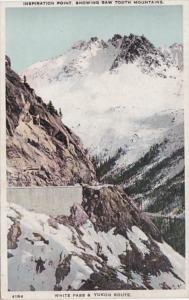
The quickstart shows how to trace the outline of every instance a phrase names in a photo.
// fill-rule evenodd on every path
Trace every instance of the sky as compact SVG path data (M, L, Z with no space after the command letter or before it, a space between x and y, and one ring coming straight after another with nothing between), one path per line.
M126 6L124 7L72 7L50 8L6 8L6 53L11 59L13 69L18 72L22 71L33 63L61 55L79 40L89 40L91 36L96 36L105 40L105 41L112 37L115 33L124 34L135 34L140 35L144 34L155 46L168 46L175 42L182 43L182 6L158 6L154 7L146 6L138 6L132 7Z

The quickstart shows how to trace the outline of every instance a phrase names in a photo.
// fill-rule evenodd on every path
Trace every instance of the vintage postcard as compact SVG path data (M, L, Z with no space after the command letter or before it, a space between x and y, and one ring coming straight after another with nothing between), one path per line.
M188 261L188 201L189 155L188 136L189 128L189 2L184 0L124 1L4 1L0 1L1 87L1 139L1 299L90 299L165 298L189 298Z

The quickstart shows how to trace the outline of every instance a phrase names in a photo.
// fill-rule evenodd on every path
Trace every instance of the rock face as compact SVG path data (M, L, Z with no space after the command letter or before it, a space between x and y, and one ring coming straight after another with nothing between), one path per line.
M137 58L143 58L145 64L152 68L157 66L160 65L160 58L162 59L165 64L165 59L162 53L156 49L152 43L146 38L143 36L138 36L131 34L128 36L123 36L116 34L112 39L111 41L114 46L114 47L118 47L120 48L120 52L119 54L114 61L113 66L112 64L112 69L117 68L119 64L124 62L126 63L130 63L134 62Z
M89 183L95 180L95 171L90 159L79 138L66 126L62 123L61 118L54 107L51 105L46 105L41 98L36 95L34 90L30 87L25 78L23 83L20 78L11 68L10 58L6 58L6 84L7 134L7 170L8 184L12 186L26 186L37 185L41 186L50 184L53 185L70 185L81 182Z
M132 200L128 198L123 189L119 186L110 186L106 185L97 187L85 186L83 188L83 199L82 206L89 216L91 221L94 225L97 230L108 232L111 228L116 228L115 232L124 236L127 237L126 231L134 225L135 225L140 227L152 237L158 241L161 241L161 237L160 233L153 223L147 217L145 214L140 212Z
M171 66L175 66L179 70L183 70L183 46L180 44L174 44L166 48L168 49L162 48L158 49L144 36L138 36L133 34L127 35L122 36L116 33L110 41L114 47L119 49L119 53L115 59L112 65L111 70L115 69L123 63L132 63L138 60L140 66L143 72L150 73L157 69L160 70L155 73L159 76L166 78L166 69ZM163 66L164 70L160 67Z

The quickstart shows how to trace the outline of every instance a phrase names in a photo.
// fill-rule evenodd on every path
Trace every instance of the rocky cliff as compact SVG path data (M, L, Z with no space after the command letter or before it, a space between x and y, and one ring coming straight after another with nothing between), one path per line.
M54 107L49 106L43 102L43 100L35 94L35 92L26 81L26 78L23 82L18 75L11 69L11 63L8 57L6 59L6 103L7 117L6 121L7 131L7 172L8 184L12 186L27 186L36 185L40 186L47 185L72 185L81 182L89 183L95 180L95 171L90 159L79 138L62 122L61 118Z

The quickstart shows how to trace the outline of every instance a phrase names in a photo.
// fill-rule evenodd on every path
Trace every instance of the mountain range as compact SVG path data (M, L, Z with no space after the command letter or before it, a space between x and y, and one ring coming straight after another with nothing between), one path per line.
M163 53L162 49L157 49L143 36L123 36L116 34L113 38L106 42L94 37L87 42L79 41L64 55L48 61L38 63L25 70L20 76L12 70L10 58L6 57L6 85L7 131L7 176L9 186L81 185L83 190L82 203L73 206L70 210L70 216L59 215L55 217L30 211L14 203L8 204L8 246L9 290L35 291L72 290L184 289L185 284L185 262L183 249L178 249L174 236L172 248L168 243L163 231L153 222L152 214L184 217L184 142L183 117L182 64L180 53L183 47L176 44ZM178 237L183 244L184 239L183 235ZM42 268L36 268L40 260ZM57 111L60 106L62 114Z
M106 42L94 36L88 41L80 41L74 44L65 54L50 60L34 64L23 72L21 76L25 75L28 81L46 101L52 100L55 105L63 109L63 119L69 126L82 140L99 169L99 180L106 183L116 183L123 184L129 193L136 199L143 202L143 206L155 212L174 214L182 214L184 207L184 192L183 188L184 174L184 131L183 86L183 45L175 43L169 47L156 47L144 36L116 34ZM174 187L178 186L179 196L175 196ZM147 184L153 172L155 178ZM137 174L133 173L132 169L137 170Z

